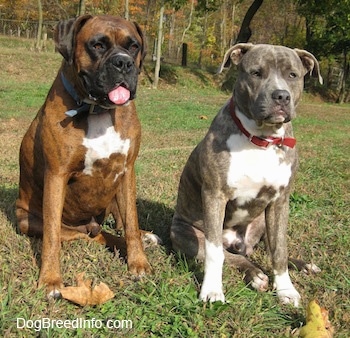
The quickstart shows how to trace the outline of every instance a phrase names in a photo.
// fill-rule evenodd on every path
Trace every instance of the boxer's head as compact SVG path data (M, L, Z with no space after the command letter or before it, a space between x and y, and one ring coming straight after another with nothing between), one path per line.
M55 41L57 50L61 53L68 65L74 70L75 76L72 80L82 99L87 100L107 108L125 104L130 100L134 99L136 91L138 75L140 71L145 53L144 39L140 27L135 23L127 21L121 18L110 16L95 16L85 15L78 18L60 22L55 30Z

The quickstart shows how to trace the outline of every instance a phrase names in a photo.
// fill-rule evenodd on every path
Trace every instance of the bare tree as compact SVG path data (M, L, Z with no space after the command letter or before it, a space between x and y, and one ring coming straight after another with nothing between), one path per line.
M78 11L78 16L85 14L86 8L85 4L85 0L79 0Z
M165 5L164 0L162 0L161 5L159 19L158 33L157 42L156 58L156 62L154 78L153 88L157 88L159 80L160 67L161 57L161 50L163 35L163 21Z
M38 27L37 36L36 40L35 49L39 51L42 49L42 37L43 19L43 13L41 0L38 0Z
M252 4L249 8L245 15L245 16L241 25L241 27L237 37L235 43L243 43L248 42L251 36L252 32L250 28L250 24L254 16L262 4L264 0L254 0Z

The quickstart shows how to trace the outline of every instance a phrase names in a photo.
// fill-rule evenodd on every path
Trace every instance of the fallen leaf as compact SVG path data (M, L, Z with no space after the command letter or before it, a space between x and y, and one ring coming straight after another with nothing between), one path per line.
M302 327L299 333L301 338L333 338L334 329L329 320L328 315L328 311L324 308L320 307L316 300L313 300L309 302L306 312L306 325Z
M205 115L201 115L198 117L202 120L208 120L208 117Z
M85 273L83 272L76 275L77 286L71 286L60 289L61 294L63 298L73 302L82 306L89 305L96 305L104 303L113 298L114 294L105 283L101 282L93 288L91 288L91 280L83 280Z

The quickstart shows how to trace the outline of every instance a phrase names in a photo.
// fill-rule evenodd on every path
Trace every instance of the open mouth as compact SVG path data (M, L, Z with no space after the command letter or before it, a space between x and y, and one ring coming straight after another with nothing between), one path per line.
M111 102L117 105L123 105L129 101L131 94L130 95L130 90L123 86L123 85L119 85L113 89L108 93L108 97Z

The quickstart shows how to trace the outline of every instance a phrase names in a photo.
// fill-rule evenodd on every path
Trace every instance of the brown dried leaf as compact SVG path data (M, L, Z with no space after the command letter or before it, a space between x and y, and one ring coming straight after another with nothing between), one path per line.
M101 282L92 289L91 286L91 280L83 280L85 273L83 272L76 275L77 286L71 286L60 289L61 294L63 298L73 302L82 306L89 305L96 305L104 303L114 297L114 294L105 283Z

